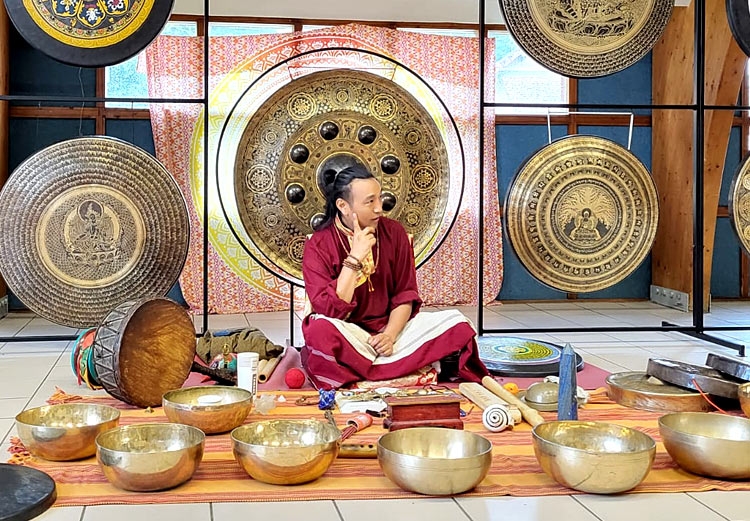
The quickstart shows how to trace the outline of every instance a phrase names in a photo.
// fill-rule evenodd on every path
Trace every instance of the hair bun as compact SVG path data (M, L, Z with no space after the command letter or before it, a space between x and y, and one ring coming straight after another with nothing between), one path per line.
M322 172L323 181L325 186L332 185L334 182L338 173L335 169L329 168Z

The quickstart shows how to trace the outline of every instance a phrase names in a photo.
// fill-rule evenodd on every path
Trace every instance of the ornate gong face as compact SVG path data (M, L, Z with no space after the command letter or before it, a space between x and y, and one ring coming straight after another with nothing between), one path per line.
M729 194L729 214L731 218L732 225L745 252L750 252L750 156L743 161L739 167L732 181Z
M569 136L544 147L524 164L511 185L505 206L507 231L511 244L522 263L534 277L554 288L577 293L596 291L617 283L637 268L649 252L655 237L658 220L658 201L655 185L646 167L627 150L608 140L591 136Z
M571 77L597 77L613 73L632 65L648 53L658 40L666 26L672 11L673 0L629 0L625 2L617 0L498 0L508 27L515 40L535 60L552 71Z
M414 238L415 253L419 254L432 244L444 220L450 186L450 171L446 148L440 131L427 110L408 92L397 84L375 74L355 70L336 69L310 74L294 80L276 91L247 122L239 143L234 162L234 194L241 223L254 245L276 266L293 277L301 279L301 264L305 240L322 218L325 206L323 188L326 184L325 173L332 169L336 171L356 163L366 166L382 184L384 214L400 221Z

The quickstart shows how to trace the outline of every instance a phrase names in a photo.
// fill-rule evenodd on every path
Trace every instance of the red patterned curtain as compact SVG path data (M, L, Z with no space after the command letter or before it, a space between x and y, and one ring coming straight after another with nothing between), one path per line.
M236 313L287 309L290 301L290 285L269 272L244 250L234 235L221 209L215 172L211 170L219 135L233 105L254 79L280 62L305 51L344 47L369 51L388 56L412 70L434 89L454 118L463 143L465 158L465 181L463 197L455 224L440 248L418 271L421 294L426 303L432 305L476 304L478 298L477 261L479 182L479 121L485 124L484 191L485 260L482 301L486 303L495 299L503 281L502 238L496 169L494 114L489 110L480 118L478 91L478 44L477 39L420 34L354 24L329 29L291 34L211 38L209 68L209 165L204 175L203 154L204 134L202 104L152 104L150 110L157 156L174 176L184 192L191 215L191 240L190 253L180 281L184 297L193 310L202 311L203 293L203 255L204 219L208 220L209 245L208 273L209 313ZM203 94L203 38L161 36L149 47L141 64L146 69L150 96L158 98L201 98ZM488 45L486 92L489 100L494 88L494 50ZM204 216L204 183L209 183L209 212Z

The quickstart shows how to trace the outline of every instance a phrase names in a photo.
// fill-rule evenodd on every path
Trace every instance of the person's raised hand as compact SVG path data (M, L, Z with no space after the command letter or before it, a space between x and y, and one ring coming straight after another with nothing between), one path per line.
M379 356L389 356L393 353L394 343L389 334L383 332L371 336L368 340L368 344L377 352Z
M371 227L365 227L364 229L360 227L357 215L353 212L352 216L353 224L353 236L350 255L360 262L369 254L376 242L375 233L375 229Z

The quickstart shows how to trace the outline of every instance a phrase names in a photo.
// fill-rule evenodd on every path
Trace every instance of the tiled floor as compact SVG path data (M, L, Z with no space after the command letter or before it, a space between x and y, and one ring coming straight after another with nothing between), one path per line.
M517 521L566 520L579 521L641 521L671 519L683 521L750 520L750 492L707 492L667 494L630 494L613 497L582 495L554 497L516 497L394 500L255 503L230 503L140 506L104 506L52 509L38 519L46 521L128 521L135 518L169 521L224 521L252 519L298 519L306 521L360 521L421 518L434 520ZM43 404L57 386L71 392L80 392L70 369L70 342L11 342L0 345L0 454L7 454L8 439L15 431L13 418L19 411ZM657 326L664 320L690 325L692 316L645 302L576 302L496 304L485 309L484 324L487 328ZM666 332L620 333L553 333L532 335L558 343L571 342L588 362L610 371L644 370L649 357L660 356L702 364L708 352L736 355L734 351L679 334ZM209 323L212 330L251 325L260 328L272 340L283 345L289 336L288 312L211 316ZM711 313L706 316L706 325L748 325L747 330L729 332L718 335L733 341L750 343L750 302L715 302ZM70 335L76 332L25 313L13 313L0 321L0 336ZM476 320L476 308L459 307L470 319ZM298 343L301 337L298 317L295 321L295 337ZM203 317L195 316L197 331L201 326Z

